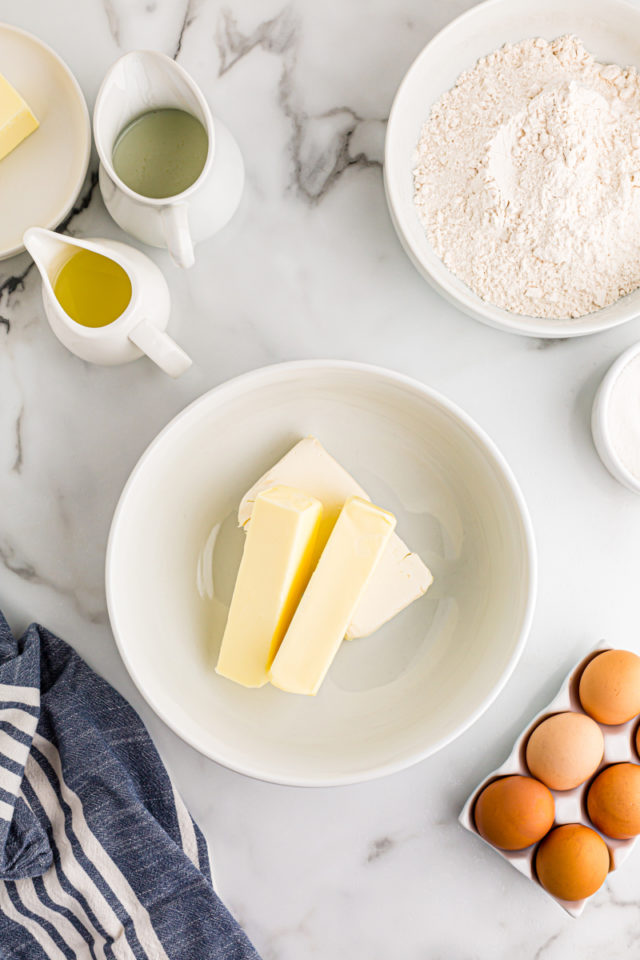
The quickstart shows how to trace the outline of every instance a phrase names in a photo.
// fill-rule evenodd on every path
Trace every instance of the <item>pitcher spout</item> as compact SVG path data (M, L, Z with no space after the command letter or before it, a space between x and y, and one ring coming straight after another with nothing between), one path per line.
M55 276L62 265L69 258L69 240L52 231L38 227L31 227L25 233L23 239L24 246L31 256L42 277L43 281L51 285Z

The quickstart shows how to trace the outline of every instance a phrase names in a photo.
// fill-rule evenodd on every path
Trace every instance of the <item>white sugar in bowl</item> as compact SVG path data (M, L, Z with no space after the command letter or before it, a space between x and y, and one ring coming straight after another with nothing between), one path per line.
M640 494L640 343L636 343L619 356L609 369L598 390L594 402L592 414L592 430L595 446L602 461L614 478L630 490Z

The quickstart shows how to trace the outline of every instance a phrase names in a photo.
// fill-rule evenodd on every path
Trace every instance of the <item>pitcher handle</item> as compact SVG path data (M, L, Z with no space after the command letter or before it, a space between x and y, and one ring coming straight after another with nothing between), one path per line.
M193 244L190 233L188 218L188 207L185 202L165 205L161 211L161 217L166 245L172 257L178 266L186 269L192 267L195 260Z
M129 339L167 374L176 379L192 365L192 359L163 331L154 326L147 318L137 324L129 333Z

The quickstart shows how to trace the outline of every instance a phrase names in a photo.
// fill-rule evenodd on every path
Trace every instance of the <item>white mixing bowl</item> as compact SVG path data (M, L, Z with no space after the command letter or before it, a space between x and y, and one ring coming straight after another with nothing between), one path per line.
M233 769L266 780L299 785L331 785L358 781L396 771L433 753L466 729L491 703L515 666L529 630L535 598L535 551L531 525L521 493L505 461L490 440L465 414L425 386L394 373L354 363L320 361L282 364L245 375L207 393L172 421L145 452L127 483L114 516L107 553L106 586L111 623L123 660L144 697L171 728L201 752ZM398 534L430 565L436 581L428 593L371 637L345 642L316 698L286 694L272 687L249 691L215 674L214 667L244 539L235 517L243 492L300 438L314 434L380 504L396 513Z
M640 291L635 291L610 306L578 319L562 320L533 318L512 313L483 301L451 273L434 251L426 236L414 203L412 171L420 132L434 102L453 85L460 73L473 66L479 58L499 48L502 44L539 36L551 40L564 34L576 34L600 61L640 67L640 8L618 0L488 0L459 17L437 34L414 61L398 89L390 115L386 136L384 174L386 194L392 220L405 250L419 271L439 292L466 313L489 325L518 334L548 338L566 338L597 332L626 322L640 314Z

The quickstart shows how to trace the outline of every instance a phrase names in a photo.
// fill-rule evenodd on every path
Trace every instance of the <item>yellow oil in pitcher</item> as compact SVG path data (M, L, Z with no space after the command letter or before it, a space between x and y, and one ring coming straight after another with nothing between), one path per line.
M132 287L128 273L116 261L87 249L79 249L62 266L56 275L53 287L55 295L61 306L68 316L80 325L96 328L108 325L116 320L126 309L131 299Z

